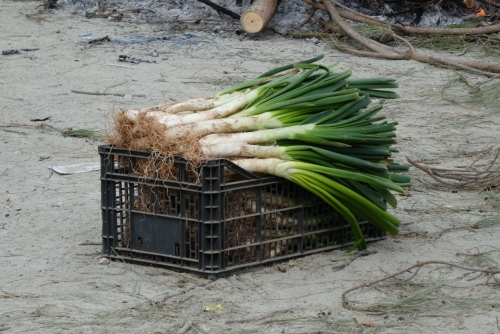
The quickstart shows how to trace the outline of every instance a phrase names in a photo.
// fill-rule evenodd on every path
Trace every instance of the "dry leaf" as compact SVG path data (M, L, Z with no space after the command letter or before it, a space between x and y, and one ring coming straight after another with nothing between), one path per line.
M205 306L204 308L204 312L210 312L224 310L224 307L220 304L218 304L214 306Z

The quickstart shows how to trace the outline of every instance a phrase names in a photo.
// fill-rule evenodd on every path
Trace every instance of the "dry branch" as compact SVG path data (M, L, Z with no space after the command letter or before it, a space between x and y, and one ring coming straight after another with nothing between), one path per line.
M443 64L443 65L447 65L461 69L472 73L482 75L491 78L498 78L500 75L484 71L460 64L451 62L445 59L436 57L430 56L430 59L434 60Z
M398 54L390 47L379 43L363 36L356 31L346 22L342 19L339 13L335 8L332 1L328 0L325 0L325 5L328 11L332 18L338 26L344 30L348 36L355 40L367 48L375 52L385 55L397 56ZM403 60L403 57L399 58Z
M471 68L473 69L491 72L500 72L500 63L496 63L478 60L466 60L449 58L445 59L438 57L425 54L418 50L408 50L387 46L370 39L360 34L351 27L348 23L343 20L334 5L336 2L333 0L324 0L324 4L328 12L331 16L334 22L345 31L347 35L364 46L377 54L377 57L392 59L409 59L427 63L435 64L448 65L463 69ZM366 55L366 54L355 52L357 54L362 55ZM367 54L371 56L373 54Z
M355 306L351 305L347 300L346 295L353 291L368 287L392 278L394 278L411 270L416 268L416 271L408 278L404 280L405 282L410 280L414 278L418 273L421 268L426 265L433 264L442 264L447 266L460 268L469 271L474 272L478 272L488 274L487 284L493 275L500 274L500 268L485 268L471 267L451 262L434 260L418 262L416 264L392 274L386 276L380 279L360 284L347 290L342 293L342 299L343 307L347 309L356 311L365 312L370 312L370 310L366 308L362 308Z
M333 0L332 1L334 4L346 10L338 12L341 17L356 22L368 24L374 24L382 26L389 27L394 30L408 34L437 35L475 35L488 34L500 32L500 24L483 27L469 28L441 28L423 27L403 26L398 24L394 24L365 15L354 10ZM311 5L316 9L320 9L329 12L326 6L320 3L316 3L311 0L302 0Z
M490 163L483 169L478 170L472 165L464 169L449 169L427 166L407 157L406 158L409 163L415 167L425 172L434 179L440 183L449 186L454 187L474 189L487 187L500 182L500 168L493 169L493 167L497 160L500 154L500 148L499 148ZM455 182L451 182L447 180L455 180Z

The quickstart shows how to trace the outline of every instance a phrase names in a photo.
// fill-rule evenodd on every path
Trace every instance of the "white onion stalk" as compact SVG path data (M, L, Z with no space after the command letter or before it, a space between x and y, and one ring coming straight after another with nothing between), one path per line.
M209 98L205 98L193 99L181 102L170 106L163 110L164 113L172 114L176 114L183 111L202 111L211 109L219 107L245 94L244 92L232 92L221 96L217 96Z
M261 158L255 160L247 159L249 164L252 161L257 161L259 168L265 168L261 166L272 166L277 169L280 166L284 168L297 168L314 170L321 173L332 176L349 179L385 187L395 191L402 192L401 187L385 178L365 173L358 171L354 172L333 167L327 167L299 161L297 161L291 156L286 153L286 148L273 146L263 147L255 145L247 145L243 143L234 143L230 144L203 147L204 153L214 154L213 157L254 157ZM284 177L282 173L273 169L271 174ZM276 160L280 160L281 165L277 164Z
M284 124L278 119L273 117L273 113L265 113L257 116L236 118L227 118L190 123L172 127L168 127L165 132L166 137L172 139L185 137L187 134L194 135L201 137L211 134L233 133L235 132L254 131L264 129L281 128Z
M277 158L285 160L292 160L291 156L286 153L286 147L270 146L249 145L245 142L226 142L228 143L223 143L211 145L203 145L202 148L204 154L208 156L221 158L236 157L274 158Z
M178 125L222 118L229 116L241 110L245 106L261 96L267 89L262 90L260 89L255 89L243 94L216 108L206 110L191 114L184 115L166 114L162 112L154 112L148 113L145 115L157 117L158 122L170 127ZM130 120L135 121L140 113L140 110L127 110L123 112Z
M294 139L293 134L306 135L309 130L313 130L316 125L314 124L308 124L306 125L291 126L289 127L276 129L237 133L225 134L214 134L208 135L200 139L199 141L202 146L206 146L218 144L231 143L243 143L254 144L271 142L276 140L289 139Z
M241 142L251 144L269 143L280 140L297 140L310 143L338 146L339 142L343 146L355 144L370 145L389 145L395 143L395 127L396 123L373 124L357 126L339 126L342 122L328 124L307 124L297 125L276 129L269 129L239 133L217 134L208 135L200 139L199 143L204 146L227 143L236 143Z
M327 150L313 146L307 145L297 145L279 146L273 145L267 146L255 145L251 145L241 142L234 143L226 143L206 146L202 146L203 153L209 156L222 158L235 157L270 158L276 158L284 160L293 161L312 162L321 166L333 167L332 163L338 164L361 171L370 171L387 178L387 172L386 161L375 163L354 157L350 157L345 155L334 152L335 148L332 150Z
M363 182L366 184L374 184L373 177L377 180L386 183L388 179L400 186L410 186L404 184L410 181L404 178L393 178L386 166L387 160L376 162L367 161L356 157L349 156L335 152L336 148L325 149L309 145L299 145L269 146L249 145L245 143L225 143L201 147L204 153L209 156L230 159L236 157L271 158L275 158L283 160L308 163L318 166L316 169L330 171L333 167L336 171L341 170L349 172L348 174L343 175L343 179L348 179L346 186L354 189L380 207L386 209L387 203L396 208L397 200L389 191L377 191L377 195L358 182ZM352 172L357 174L349 174Z

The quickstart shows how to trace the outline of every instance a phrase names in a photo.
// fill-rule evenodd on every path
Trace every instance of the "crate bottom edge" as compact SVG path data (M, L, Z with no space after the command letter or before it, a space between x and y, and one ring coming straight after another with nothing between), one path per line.
M183 271L187 271L199 274L210 275L218 275L227 274L239 270L246 269L250 267L258 267L258 266L287 260L330 251L348 247L354 242L341 245L328 246L323 248L305 251L300 253L296 253L258 261L235 265L219 270L209 271L211 270L205 270L194 267L180 265L151 260L143 259L139 257L129 256L120 254L122 251L134 254L135 250L127 250L123 249L119 250L112 249L112 253L117 255L105 254L101 256L114 260L126 261L126 262L157 266L168 269ZM370 243L386 239L386 236L375 238L365 238L366 242ZM195 263L193 259L189 259L185 262ZM168 258L170 257L168 255L156 254ZM176 260L180 260L177 257Z

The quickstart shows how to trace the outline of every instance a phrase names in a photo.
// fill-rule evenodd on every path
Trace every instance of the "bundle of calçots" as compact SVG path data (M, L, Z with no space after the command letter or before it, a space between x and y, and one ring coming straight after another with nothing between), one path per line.
M284 66L265 73L254 79L226 89L211 98L198 99L144 109L123 111L122 115L132 124L142 117L147 117L164 126L164 141L181 142L187 136L194 138L205 158L227 158L250 172L271 174L288 179L320 197L346 218L352 228L356 242L352 248L365 249L366 245L356 217L365 219L377 227L394 235L398 233L399 220L387 211L387 203L395 208L397 200L390 191L402 193L404 187L410 186L410 177L396 173L408 168L393 162L391 145L395 143L396 122L385 122L385 117L376 115L383 107L373 104L369 97L386 98L398 98L396 93L384 89L396 88L397 84L393 79L385 78L350 79L351 70L339 71L337 66L323 66L314 63L323 57L319 57ZM174 154L182 154L184 148L181 143Z

